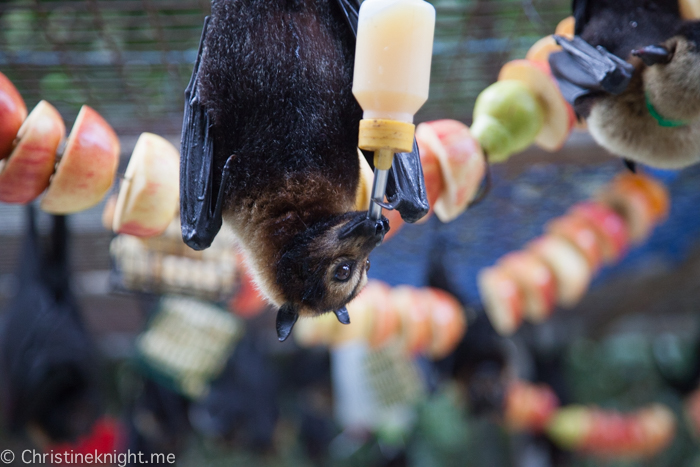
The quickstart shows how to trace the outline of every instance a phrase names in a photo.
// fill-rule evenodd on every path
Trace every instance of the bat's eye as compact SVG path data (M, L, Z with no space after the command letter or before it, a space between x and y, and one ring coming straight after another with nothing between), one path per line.
M370 269L371 263L370 265L370 261L371 260L367 259L365 265L367 273Z
M343 263L336 268L334 275L334 279L341 282L345 282L350 279L352 272L352 265L349 263Z

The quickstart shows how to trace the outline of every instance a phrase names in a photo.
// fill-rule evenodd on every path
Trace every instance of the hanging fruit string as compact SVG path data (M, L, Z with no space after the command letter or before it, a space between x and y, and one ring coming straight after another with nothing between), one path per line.
M610 265L620 260L631 245L643 243L651 234L655 226L666 219L669 209L669 194L661 183L646 175L624 173L619 175L592 200L576 204L565 215L555 219L546 226L544 235L532 241L522 250L504 256L494 266L483 269L479 274L478 283L483 304L494 328L502 335L510 335L516 331L524 318L537 324L548 318L558 305L568 309L575 306L587 291L593 277L603 265Z
M552 389L547 384L534 384L526 381L515 379L507 387L503 407L503 419L505 427L512 432L526 432L545 435L561 448L592 456L611 460L638 459L652 457L667 448L674 438L676 430L676 418L669 408L661 404L653 404L628 413L591 406L575 405L560 407L559 401Z
M360 341L366 342L372 349L379 349L391 344L398 344L409 355L423 354L435 359L443 358L453 351L466 331L466 320L463 308L455 298L442 290L431 288L416 288L409 286L400 286L392 288L379 281L370 281L358 297L348 304L348 309L352 322L349 326L340 325L335 319L330 319L325 315L312 319L303 320L298 323L295 338L300 345L307 347L319 345L335 347L351 342Z
M0 202L16 204L28 204L44 193L39 207L48 213L64 215L82 211L98 204L110 189L118 166L120 150L118 137L110 125L94 110L86 105L82 106L69 136L64 142L66 131L62 117L54 107L46 101L41 101L27 116L27 109L18 91L4 75L0 72Z

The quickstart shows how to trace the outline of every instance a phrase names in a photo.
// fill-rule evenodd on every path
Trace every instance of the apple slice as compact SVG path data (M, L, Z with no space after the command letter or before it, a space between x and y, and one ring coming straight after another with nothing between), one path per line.
M59 113L52 105L45 101L40 101L22 125L17 134L19 141L9 157L0 161L0 202L23 204L31 202L43 192L49 185L51 176L54 170L57 149L65 135L65 126Z
M574 35L575 27L575 18L572 16L570 16L560 21L555 29L555 34L565 37L569 39L573 39Z
M452 352L465 334L467 325L463 308L459 302L450 294L442 290L433 288L429 288L424 291L428 294L430 307L432 328L431 332L432 340L428 348L428 355L434 359L442 359Z
M553 220L546 227L546 231L554 235L558 235L572 243L586 258L593 273L597 272L602 263L602 250L599 238L594 228L584 220L578 217L570 215L566 215Z
M307 317L298 320L294 328L293 336L296 342L302 347L327 346L334 342L336 335L342 325L338 322L336 316L332 313L327 313L314 317Z
M525 431L539 433L543 431L553 416L559 406L559 400L554 392L549 386L542 384L536 385L520 380L516 380L508 386L505 399L504 416L505 425L511 430L521 432Z
M358 211L364 211L369 209L371 194L374 178L374 174L369 164L361 151L357 149L360 168L360 174L358 187L356 193L356 200L355 209Z
M444 223L452 221L465 211L469 204L475 197L486 171L486 163L484 155L478 142L471 134L468 127L464 124L455 120L440 120L427 123L435 132L440 144L435 152L441 170L444 187L433 207L436 215Z
M16 88L8 78L4 74L0 73L0 160L8 156L12 151L14 141L22 124L27 117L27 108L21 96Z
M608 263L614 262L620 259L625 253L629 245L630 238L627 226L623 218L616 212L606 205L596 202L589 201L576 204L568 211L572 215L578 217L588 222L598 233L604 261Z
M116 194L111 194L108 198L105 204L101 219L103 227L107 230L111 231L113 223L116 207L118 195Z
M501 258L497 264L511 277L517 282L519 288L523 294L524 317L530 321L536 323L542 322L552 314L556 303L557 295L557 286L554 274L548 265L540 258L532 252L524 250L509 253Z
M557 300L559 305L566 308L570 308L576 305L586 292L592 279L592 270L583 254L571 243L557 236L545 235L534 241L528 246L529 250L536 254L547 263L554 273L557 283Z
M429 204L432 211L435 203L441 195L444 189L445 184L440 161L436 153L443 150L442 145L431 124L426 123L422 123L416 126L415 136L419 149L421 162Z
M531 46L526 55L527 60L544 62L548 62L550 54L561 50L562 49L556 42L553 36L549 35L540 39Z
M504 336L512 335L522 323L524 308L524 297L519 285L503 268L496 266L483 269L479 272L477 279L480 296L487 315L494 329L500 334Z
M557 151L562 147L568 138L576 119L572 108L564 99L560 92L557 84L551 73L548 63L521 59L512 61L505 64L500 71L498 80L516 80L524 82L537 96L544 109L544 123L534 142L547 151Z
M368 283L360 294L371 306L370 312L373 316L371 327L368 331L367 340L372 348L380 348L398 334L400 327L400 317L390 302L390 296L391 290L389 286L381 281L371 280Z
M126 170L125 177L120 190L114 218L113 230L118 233L123 233L140 237L149 237L161 234L178 212L179 188L179 152L172 144L160 136L150 133L142 133L137 142Z
M655 219L653 202L647 195L645 191L638 186L624 186L614 183L598 194L598 198L601 202L609 206L623 217L628 228L630 241L635 244L639 244L645 241L650 235L655 225Z
M90 208L100 202L112 185L119 161L120 146L117 136L111 126L93 109L84 104L79 113L68 138L66 146L47 191L40 203L40 209L53 214L70 214Z
M670 208L670 204L669 193L665 186L656 180L646 175L624 172L616 177L612 183L624 191L639 191L645 195L649 201L651 206L655 223L661 222L667 218Z
M405 285L401 285L391 289L390 299L391 303L400 317L401 322L400 337L402 346L409 354L414 355L424 351L429 345L431 338L430 311L424 291L419 290L413 287Z
M695 20L700 19L700 0L679 0L679 6L681 18L685 20Z
M335 322L334 324L335 328L332 332L333 337L331 341L331 345L336 346L355 341L366 341L373 323L374 317L372 313L372 304L368 302L367 297L362 297L360 293L357 297L347 304L347 308L350 318L350 324L346 325L339 323L334 313L327 313Z

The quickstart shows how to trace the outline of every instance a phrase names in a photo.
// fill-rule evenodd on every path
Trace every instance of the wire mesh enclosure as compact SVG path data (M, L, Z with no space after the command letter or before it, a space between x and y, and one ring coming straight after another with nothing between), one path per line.
M211 10L208 0L6 0L0 4L0 68L17 86L30 108L43 98L55 105L70 124L83 103L90 105L107 118L121 136L150 131L165 135L178 135L181 128L184 90L189 79L196 54L204 17ZM439 118L454 118L469 122L476 94L494 80L502 63L512 58L523 57L528 47L540 37L552 33L558 21L570 14L570 0L432 0L437 10L437 18L430 99L417 117L418 121Z

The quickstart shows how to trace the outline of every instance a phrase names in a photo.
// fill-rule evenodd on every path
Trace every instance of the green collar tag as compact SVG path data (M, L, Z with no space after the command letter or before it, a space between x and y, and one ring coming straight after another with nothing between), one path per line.
M645 100L646 106L650 114L657 122L659 126L669 128L673 128L685 126L689 124L689 121L679 120L673 120L667 119L660 115L651 102L648 93L645 93Z

